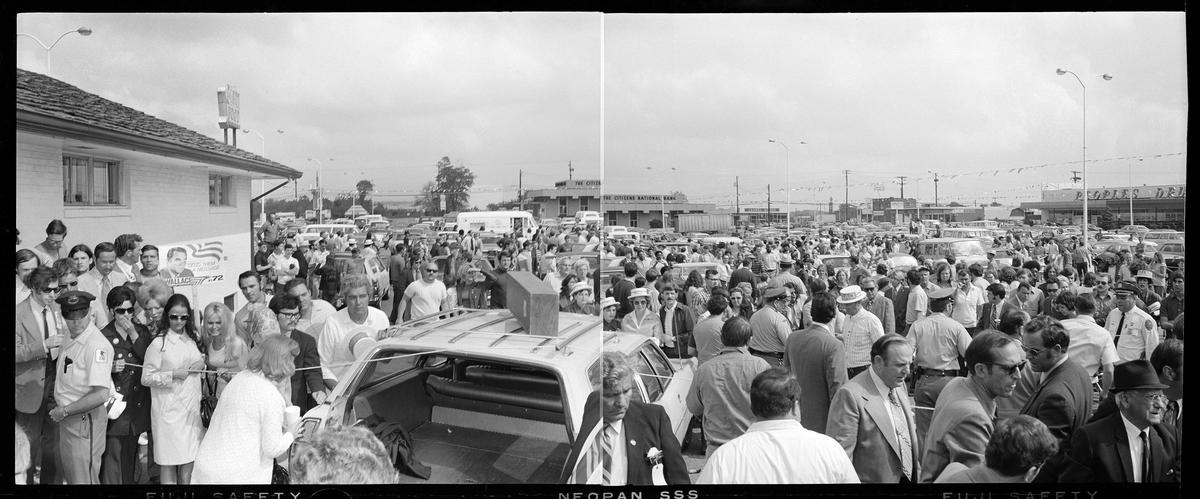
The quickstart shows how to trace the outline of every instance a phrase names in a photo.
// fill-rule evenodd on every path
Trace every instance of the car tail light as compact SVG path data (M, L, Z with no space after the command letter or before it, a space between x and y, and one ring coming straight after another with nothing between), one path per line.
M320 424L320 420L316 418L304 418L301 422L300 427L296 436L296 440L302 439L316 430Z

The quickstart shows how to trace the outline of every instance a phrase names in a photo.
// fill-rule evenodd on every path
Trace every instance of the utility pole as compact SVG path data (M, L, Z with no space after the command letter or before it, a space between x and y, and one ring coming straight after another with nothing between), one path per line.
M898 176L897 179L899 179L900 187L900 197L903 201L904 197L904 188L905 182L907 178L906 176Z
M568 180L572 180L573 178L573 173L574 169L570 160L568 163L569 172L569 176Z
M767 186L767 211L766 218L768 225L771 225L771 187L769 183Z
M519 170L518 191L518 198L519 208L522 212L524 210L523 205L523 170Z
M739 177L735 176L735 226L737 225L736 221L740 221L740 196Z
M848 175L851 171L849 169L844 170L845 180L845 199L844 208L846 215L845 214L846 221L849 221L849 213L848 190Z
M1073 184L1077 184L1081 178L1078 174L1082 172L1073 170L1070 172L1074 175L1073 176L1069 178L1072 180Z
M938 198L938 184L939 180L937 172L933 172L934 177L935 191L935 202L934 206L938 206L939 205Z

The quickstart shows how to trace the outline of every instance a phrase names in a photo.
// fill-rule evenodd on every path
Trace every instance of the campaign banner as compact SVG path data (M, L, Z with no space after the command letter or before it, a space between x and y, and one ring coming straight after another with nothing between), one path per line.
M239 233L171 243L160 245L160 262L159 275L178 292L191 298L193 308L198 309L213 301L224 302L231 296L238 300L240 296L237 284L237 276L243 271L251 268L251 256L247 242L251 238L251 233Z

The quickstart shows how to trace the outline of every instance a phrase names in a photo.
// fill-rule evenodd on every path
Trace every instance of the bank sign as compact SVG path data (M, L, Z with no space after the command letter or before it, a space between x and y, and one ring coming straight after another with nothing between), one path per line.
M1128 188L1101 188L1088 190L1088 199L1092 201L1105 200L1134 199L1185 199L1186 185L1182 184L1175 185L1143 186ZM1083 201L1083 191L1079 189L1064 189L1060 190L1042 191L1042 200L1047 202L1056 201Z

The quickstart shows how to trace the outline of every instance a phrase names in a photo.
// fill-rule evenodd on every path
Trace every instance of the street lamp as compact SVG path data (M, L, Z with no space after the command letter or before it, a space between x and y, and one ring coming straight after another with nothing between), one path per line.
M323 165L318 159L310 158L306 159L311 162L316 162L318 166L316 178L316 187L314 208L317 211L318 223L324 223L323 216L323 193L320 182L321 180L321 170L323 169Z
M784 142L773 139L768 139L768 142L776 143L785 148L785 189L786 193L785 197L786 205L786 231L787 237L790 237L791 227L791 223L790 216L791 212L790 207L790 195L791 191L790 186L790 149ZM806 142L800 141L800 145L806 145ZM767 217L770 217L769 212Z
M1086 151L1086 86L1076 73L1060 68L1056 68L1056 75L1062 75L1069 74L1076 78L1082 89L1082 124L1083 128L1082 147L1083 218L1082 225L1082 238L1085 248L1089 247L1088 240L1088 197L1087 174ZM1104 74L1098 76L1106 81L1113 79L1111 74Z
M267 152L266 147L265 138L262 133L255 129L242 129L243 133L252 133L258 136L262 144L262 156L266 158ZM282 134L285 132L282 130L276 130L277 134Z
M667 227L667 216L665 208L665 198L666 194L662 194L660 197L660 205L662 221L662 228L665 230ZM646 169L650 171L654 171L653 167L647 166ZM676 171L675 167L668 168L672 171ZM665 173L666 173L666 170L661 170Z
M24 36L32 39L38 43L46 52L46 71L48 75L50 72L50 51L66 36L72 33L77 33L83 36L89 36L92 34L92 30L87 27L80 27L76 29L67 31L62 34L51 44L47 45L35 36L27 33L17 33L17 36Z

